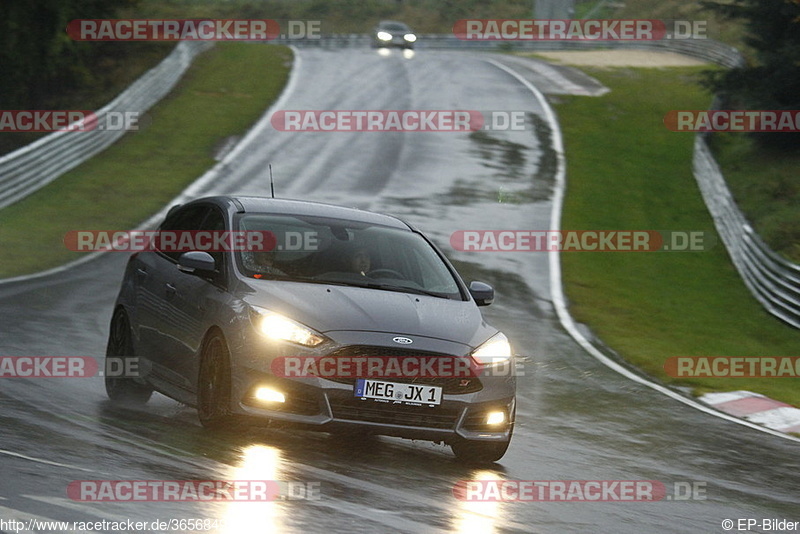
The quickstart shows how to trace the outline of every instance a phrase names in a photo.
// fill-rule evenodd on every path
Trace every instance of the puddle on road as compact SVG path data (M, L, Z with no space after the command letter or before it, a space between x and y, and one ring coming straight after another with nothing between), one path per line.
M472 144L469 153L479 158L483 167L492 171L490 176L470 180L462 179L457 180L447 193L439 196L438 200L444 205L468 205L478 202L488 201L501 203L524 204L548 200L552 194L557 164L556 154L552 147L552 131L546 121L534 113L528 113L526 124L533 132L534 138L538 140L537 147L533 147L498 137L487 131L478 131L471 133L469 137ZM540 152L537 162L529 162L529 155L533 151ZM529 166L533 166L536 172L530 173Z
M470 133L467 152L469 159L477 159L477 169L488 169L488 173L478 171L478 177L456 178L445 192L424 196L412 197L390 196L384 198L390 206L410 209L409 214L430 217L427 211L434 207L454 206L461 207L484 203L500 203L521 205L549 201L553 194L557 164L557 155L552 147L553 133L547 122L534 113L527 113L526 130L532 132L536 143L529 145L501 138L488 131L481 130Z

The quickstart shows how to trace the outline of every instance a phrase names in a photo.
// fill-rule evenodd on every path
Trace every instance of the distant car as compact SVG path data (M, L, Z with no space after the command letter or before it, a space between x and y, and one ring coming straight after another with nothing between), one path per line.
M163 247L134 253L128 262L111 321L106 357L138 365L138 372L124 375L106 373L106 391L113 401L145 403L154 390L196 408L203 426L216 427L261 419L335 432L388 435L447 443L461 460L491 462L504 456L514 428L516 383L513 372L495 372L515 361L507 337L484 321L478 306L490 305L495 293L489 285L474 281L467 287L442 253L421 233L397 218L360 210L310 202L254 197L216 197L200 199L172 208L159 229L160 233L263 232L276 238L271 251L170 251ZM386 357L396 358L404 367L400 375L374 377L364 369L321 375L322 365ZM444 372L430 377L406 370L404 364L424 361L470 369L469 375L451 376ZM320 366L300 377L287 374L280 364L291 359Z
M373 37L372 46L376 48L379 47L399 47L409 49L413 49L417 38L413 31L405 23L394 21L381 21L375 28L372 35Z

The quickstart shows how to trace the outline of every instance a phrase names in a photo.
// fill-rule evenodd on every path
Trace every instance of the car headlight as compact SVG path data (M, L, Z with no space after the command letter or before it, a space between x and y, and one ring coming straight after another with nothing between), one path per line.
M409 33L404 35L404 39L409 42L415 42L417 38L416 37L413 33Z
M502 332L498 333L478 347L471 355L478 365L489 366L502 364L510 360L512 354L512 350L509 342L507 338Z
M380 32L377 32L377 38L380 40L384 41L388 41L392 39L392 35L390 33L382 31L378 31Z
M260 334L275 340L287 341L309 347L313 347L318 345L325 341L325 337L321 334L306 326L300 323L275 312L261 309L253 311L253 319L254 325Z

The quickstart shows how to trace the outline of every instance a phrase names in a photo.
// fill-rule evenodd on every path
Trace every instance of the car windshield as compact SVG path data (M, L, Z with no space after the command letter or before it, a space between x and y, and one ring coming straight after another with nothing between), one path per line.
M385 23L380 26L380 29L392 32L408 32L409 28L403 24L397 23Z
M237 264L242 273L251 278L337 284L411 293L461 300L462 296L455 278L442 259L423 237L411 231L384 226L338 219L278 214L245 214L239 218L238 226L241 231L270 232L275 239L274 249L269 251L242 251L237 254Z

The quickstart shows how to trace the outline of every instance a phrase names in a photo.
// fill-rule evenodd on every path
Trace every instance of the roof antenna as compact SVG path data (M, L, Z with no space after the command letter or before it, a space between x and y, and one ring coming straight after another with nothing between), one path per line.
M270 162L269 166L270 182L271 192L271 196L274 200L274 186L273 179L272 166Z

